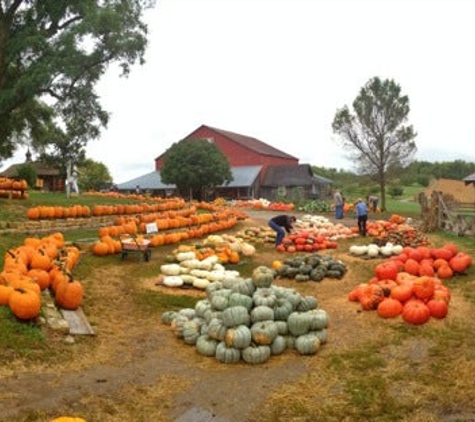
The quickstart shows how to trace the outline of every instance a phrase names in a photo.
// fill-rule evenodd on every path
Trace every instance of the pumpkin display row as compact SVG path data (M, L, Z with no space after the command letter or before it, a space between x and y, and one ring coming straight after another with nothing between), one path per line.
M273 282L276 273L268 267L260 266L254 269L251 278L226 278L219 282L212 282L206 288L206 299L199 300L193 308L185 308L178 311L167 311L162 314L162 322L170 326L175 336L183 340L186 344L195 346L198 353L204 356L214 357L218 362L229 364L243 361L249 364L261 364L267 362L271 356L283 354L286 350L293 349L303 355L311 355L317 353L322 344L327 341L329 321L328 313L317 306L319 301L313 296L303 296L293 289L276 286Z
M206 234L229 229L237 225L237 218L230 218L227 220L220 220L218 223L213 221L207 224L202 224L196 227L188 227L182 230L165 232L160 232L148 235L136 235L138 243L142 239L146 239L150 247L156 247L164 245L179 243L184 240L195 239L201 238ZM121 236L117 237L113 237L109 235L103 235L92 245L92 250L95 255L101 256L120 253L122 250ZM136 233L136 225L131 226L130 233ZM126 234L128 234L129 229L126 229Z
M27 208L26 215L29 220L49 219L80 218L94 216L128 215L144 213L161 212L181 209L185 207L185 202L182 200L170 200L170 201L157 204L150 204L146 203L138 204L97 205L94 205L92 208L86 205L81 205L77 204L68 206L45 206L41 205Z

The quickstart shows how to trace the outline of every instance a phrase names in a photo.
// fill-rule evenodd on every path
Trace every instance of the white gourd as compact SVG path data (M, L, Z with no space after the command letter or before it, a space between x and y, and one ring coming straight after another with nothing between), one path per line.
M175 257L176 257L177 261L181 262L182 261L194 259L196 258L195 252L191 251L187 251L185 252L178 252Z
M181 266L192 269L197 268L199 268L200 264L200 260L199 260L195 258L194 259L186 260L181 262Z
M255 252L255 247L249 243L243 242L241 245L241 253L245 256L250 256L254 254Z
M393 247L391 246L386 245L380 248L380 253L384 256L391 256L393 253Z
M403 247L402 245L394 245L393 248L393 253L394 255L398 255L402 253Z
M189 274L181 274L180 276L182 279L184 284L188 285L192 285L196 277L193 276Z
M376 245L369 245L368 248L367 253L369 257L377 257L379 254L379 247Z
M170 264L165 264L161 265L160 269L163 274L165 275L169 275L171 276L180 274L180 266L181 265L172 263Z
M223 280L225 275L224 271L219 271L213 270L211 271L210 271L207 278L211 281L221 281Z
M178 287L183 285L183 280L180 276L172 275L168 275L170 276L165 276L163 280L163 284L169 287Z
M204 290L210 283L210 282L208 279L196 277L195 278L193 282L193 287Z

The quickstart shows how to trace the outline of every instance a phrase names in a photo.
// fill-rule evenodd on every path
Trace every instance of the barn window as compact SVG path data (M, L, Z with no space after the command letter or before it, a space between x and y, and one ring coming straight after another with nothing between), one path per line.
M284 186L279 186L277 190L277 193L279 197L285 197L286 195L286 187Z

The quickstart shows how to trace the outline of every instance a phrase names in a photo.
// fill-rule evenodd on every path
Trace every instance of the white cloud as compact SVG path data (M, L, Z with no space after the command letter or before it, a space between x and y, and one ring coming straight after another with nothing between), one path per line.
M150 26L150 42L145 66L134 68L128 79L119 78L115 69L111 69L98 87L104 106L111 114L111 121L101 140L90 142L87 155L107 165L117 184L154 170L154 158L202 124L208 125L254 137L299 158L301 162L325 167L352 168L345 152L333 139L331 124L337 109L352 102L363 85L374 76L394 79L409 97L411 109L410 121L417 133L418 159L433 161L460 159L475 161L474 127L471 123L471 106L475 88L475 65L471 57L475 28L471 21L475 11L475 2L468 0L162 0L146 15Z

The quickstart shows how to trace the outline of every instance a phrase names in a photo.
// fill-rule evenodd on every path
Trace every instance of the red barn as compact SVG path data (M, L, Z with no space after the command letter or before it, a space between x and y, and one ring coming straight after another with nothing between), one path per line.
M207 139L215 144L228 159L231 167L248 166L261 166L265 167L271 165L299 165L299 159L283 152L255 138L250 137L219 129L203 125L184 138L186 139ZM162 168L165 156L165 152L155 159L155 168L158 172Z
M212 195L236 199L254 197L265 197L271 200L281 195L284 186L289 200L296 196L291 193L298 192L299 198L311 196L325 196L332 181L314 177L308 164L300 165L298 159L255 138L216 128L205 125L202 125L184 138L191 141L201 139L206 139L215 144L228 159L234 180L227 185L219 187ZM155 158L155 171L146 175L118 185L119 190L133 190L137 186L154 194L171 194L174 190L174 186L162 184L160 177L160 172L166 158L166 151Z

